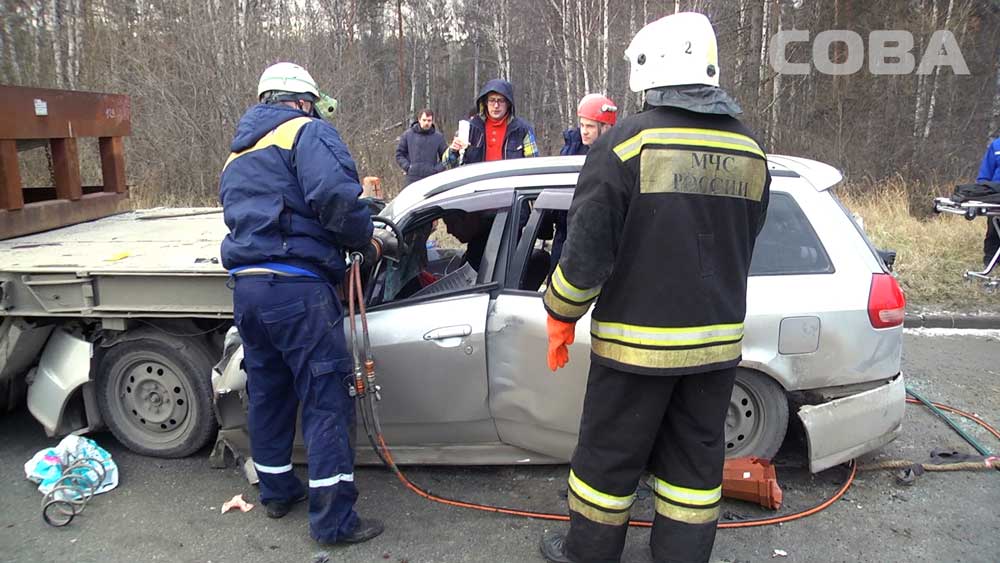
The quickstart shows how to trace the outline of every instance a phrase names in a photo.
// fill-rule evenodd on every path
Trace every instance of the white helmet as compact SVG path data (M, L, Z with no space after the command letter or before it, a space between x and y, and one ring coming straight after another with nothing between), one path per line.
M719 86L719 73L716 35L708 18L701 13L685 12L666 16L648 24L637 33L624 53L630 64L630 89L635 93L658 87L693 84Z
M296 93L309 93L318 99L320 95L315 81L309 73L302 67L296 64L287 62L281 62L268 67L263 72L259 80L257 92L258 100L264 92L273 91L278 91Z

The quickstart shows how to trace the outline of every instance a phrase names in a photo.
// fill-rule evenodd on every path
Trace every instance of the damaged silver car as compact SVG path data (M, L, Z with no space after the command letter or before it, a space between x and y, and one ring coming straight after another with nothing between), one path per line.
M382 393L379 409L385 437L399 464L535 464L567 462L575 446L589 364L588 318L581 319L568 366L554 374L546 366L546 314L541 301L558 223L569 207L583 157L552 157L495 162L461 167L411 184L380 213L400 226L409 252L398 263L382 262L367 288L368 318ZM901 362L903 297L885 262L831 190L842 178L838 171L824 164L799 158L769 156L773 180L770 208L752 260L743 358L731 400L726 429L727 455L772 458L783 442L792 414L801 421L807 443L810 470L817 472L883 446L898 436L906 402ZM216 451L249 452L244 398L245 380L238 346L232 346L213 380L220 430ZM375 454L359 447L359 463L377 463ZM300 438L296 443L296 460L304 460Z

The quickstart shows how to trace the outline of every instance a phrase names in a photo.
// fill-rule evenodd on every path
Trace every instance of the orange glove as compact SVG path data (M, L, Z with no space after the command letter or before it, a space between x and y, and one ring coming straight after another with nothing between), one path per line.
M549 315L547 318L548 350L547 359L549 368L554 372L563 367L568 363L568 345L573 344L575 337L575 323L564 322L556 319Z

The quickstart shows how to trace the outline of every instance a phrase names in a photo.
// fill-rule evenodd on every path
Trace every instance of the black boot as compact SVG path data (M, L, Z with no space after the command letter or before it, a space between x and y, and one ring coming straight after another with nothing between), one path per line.
M339 537L336 543L342 543L353 544L365 542L381 534L384 530L384 524L379 520L375 519L359 518L358 523L354 531L351 534Z
M558 533L550 533L543 536L540 543L540 549L541 553L546 560L555 563L572 563L566 554L565 549L565 535Z
M308 494L304 493L294 499L285 501L273 500L269 502L265 505L266 515L270 518L278 519L283 517L290 511L294 504L304 501L308 498Z

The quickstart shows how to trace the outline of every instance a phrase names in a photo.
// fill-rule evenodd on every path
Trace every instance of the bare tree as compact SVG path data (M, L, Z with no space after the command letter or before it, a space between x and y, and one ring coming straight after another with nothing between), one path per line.
M933 80L933 84L928 104L927 115L925 120L922 138L927 139L930 135L935 109L940 81L940 73L941 67L939 66L934 68ZM954 0L949 0L945 18L944 29L950 29L952 21L952 14L954 7Z
M761 134L770 151L810 156L838 166L849 174L875 177L888 173L944 177L965 175L978 159L983 138L1000 130L1000 27L996 5L979 0L726 0L499 0L486 6L472 0L23 0L0 0L0 81L17 84L123 92L133 96L134 134L127 142L130 179L141 202L189 204L215 202L218 173L240 114L254 102L255 83L262 68L281 59L301 62L341 104L335 123L364 172L379 175L392 169L393 140L419 104L434 107L443 130L465 115L485 79L500 75L516 82L518 112L534 124L543 154L554 152L562 142L560 132L575 121L576 102L588 91L602 91L618 101L625 114L642 108L642 97L628 90L629 66L620 55L642 25L677 10L703 11L717 27L722 84L744 105L746 123ZM963 76L938 67L926 75L878 76L865 71L849 77L830 77L815 71L801 76L777 75L768 62L775 32L785 29L836 30L909 29L918 38L913 53L919 58L933 29L953 29L972 73ZM810 42L787 47L789 60L810 61ZM886 142L886 135L899 131L912 135L910 143ZM831 60L843 62L846 51L835 44ZM391 193L395 174L385 178Z

